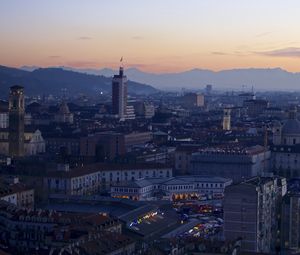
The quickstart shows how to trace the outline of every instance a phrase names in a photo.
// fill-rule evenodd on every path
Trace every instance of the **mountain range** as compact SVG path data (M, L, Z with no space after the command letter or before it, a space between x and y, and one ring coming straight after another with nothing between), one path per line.
M200 69L195 69L183 72L173 73L165 73L157 74L144 72L135 68L129 68L125 70L125 72L129 79L141 83L145 83L162 90L178 90L182 88L193 90L201 90L208 84L212 84L216 89L223 90L237 90L246 89L250 90L253 86L256 91L273 90L283 91L284 90L290 90L295 91L300 89L300 73L294 73L286 71L280 68L260 68L238 69L225 70L216 72L215 71ZM66 70L70 70L87 74L102 75L106 77L110 77L117 72L115 70L106 68L102 69L76 69L68 67L60 67Z
M61 89L65 89L72 95L80 93L88 95L94 95L101 92L110 93L111 91L111 77L106 77L102 75L88 74L89 73L78 72L61 68L33 68L30 70L25 68L21 69L13 68L4 66L0 66L0 95L7 95L9 87L17 84L25 87L27 95L48 94L58 95L61 93ZM149 94L158 92L158 90L148 85L132 81L128 81L128 92L132 94Z

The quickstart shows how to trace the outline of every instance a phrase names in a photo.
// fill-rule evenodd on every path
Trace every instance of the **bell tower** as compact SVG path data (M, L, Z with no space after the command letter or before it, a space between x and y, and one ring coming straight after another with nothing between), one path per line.
M15 85L10 88L9 101L9 152L9 156L14 157L20 157L24 156L24 115L25 111L24 94L24 87Z
M224 131L228 131L231 130L231 109L229 108L224 108L223 113L223 124L222 122L223 129Z
M278 145L282 144L282 126L280 122L278 121L276 121L273 125L273 143L274 145Z

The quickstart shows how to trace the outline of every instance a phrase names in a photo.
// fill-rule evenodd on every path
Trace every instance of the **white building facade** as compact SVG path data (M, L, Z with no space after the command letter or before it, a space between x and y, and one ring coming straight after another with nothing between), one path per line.
M190 176L189 176L176 176L178 177L166 178L148 178L117 184L111 185L111 197L124 198L143 201L144 200L149 200L166 199L174 201L177 200L182 200L197 199L202 197L221 198L224 194L225 187L232 184L232 180L230 179L219 177Z
M110 190L110 186L119 183L126 182L130 180L132 181L143 178L156 177L161 178L172 177L173 175L172 168L156 165L158 166L144 165L131 165L133 166L96 164L88 166L81 167L67 171L57 171L52 173L47 177L44 178L44 187L49 194L57 194L80 195L93 194L102 190Z
M46 147L45 141L42 136L40 130L28 131L27 132L25 128L24 137L24 148L25 156L29 156L36 155L41 153L45 153ZM0 154L4 155L8 155L9 153L9 144L8 137L9 133L7 129L3 129L5 130L0 131Z

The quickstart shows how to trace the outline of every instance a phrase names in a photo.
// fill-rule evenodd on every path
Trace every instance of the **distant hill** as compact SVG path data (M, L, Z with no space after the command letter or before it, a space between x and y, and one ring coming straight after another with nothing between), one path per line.
M151 85L156 88L164 90L177 90L182 88L198 90L203 88L208 84L212 84L214 88L226 90L237 89L241 89L243 85L247 89L249 89L253 86L255 90L300 90L300 73L292 73L279 68L257 68L239 69L225 70L217 72L209 70L197 69L176 73L167 73L157 74L144 72L134 68L126 69L126 74L130 80ZM110 77L117 71L108 68L102 69L75 69L67 67L62 67L62 68L90 74L102 75L106 77Z
M26 89L26 95L49 94L57 95L60 94L62 88L66 88L69 93L74 94L83 93L87 95L95 95L95 93L100 93L100 91L107 92L111 92L111 77L105 77L101 75L96 75L83 73L67 70L60 68L33 68L28 71L20 69L3 66L0 66L0 95L8 96L8 90L10 86L17 84L24 86ZM128 81L128 92L132 94L149 94L158 92L158 90L149 85L138 83L139 82Z

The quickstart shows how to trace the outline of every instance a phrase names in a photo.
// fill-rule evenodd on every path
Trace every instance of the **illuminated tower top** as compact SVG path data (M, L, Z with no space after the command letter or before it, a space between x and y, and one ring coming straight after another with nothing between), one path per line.
M112 80L112 106L113 114L118 115L118 117L122 119L126 116L127 110L127 78L124 74L124 70L122 66L119 69L119 74L114 75L113 79Z

